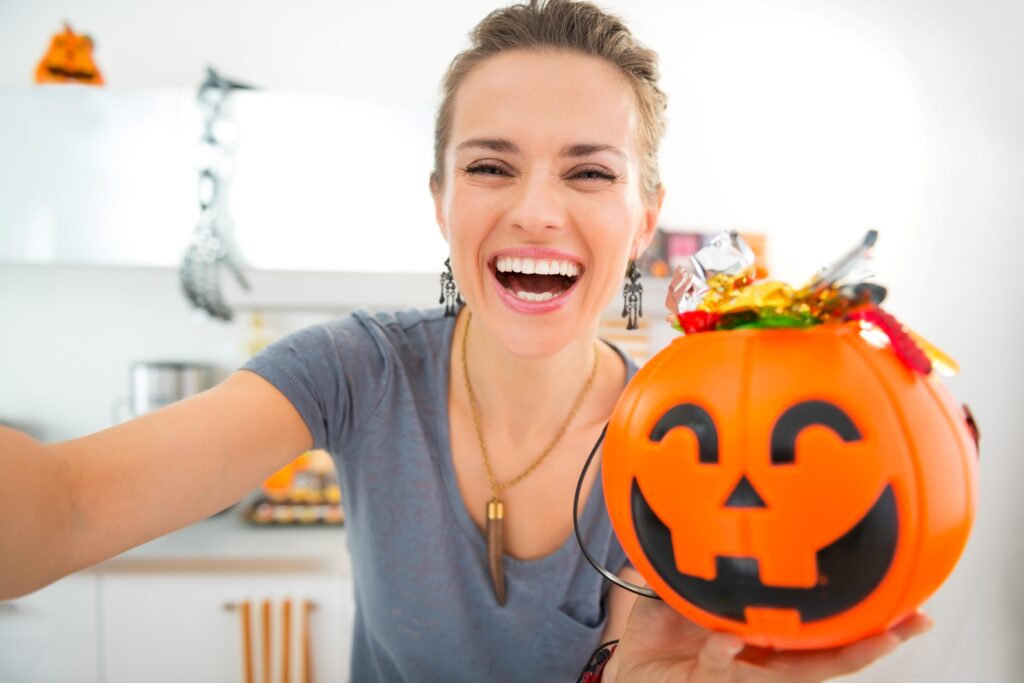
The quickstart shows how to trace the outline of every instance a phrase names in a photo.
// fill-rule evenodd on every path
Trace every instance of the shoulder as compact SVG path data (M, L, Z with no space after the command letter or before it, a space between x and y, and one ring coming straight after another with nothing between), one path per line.
M358 374L362 369L379 371L385 366L400 362L408 356L432 355L442 349L450 338L453 318L445 318L442 308L435 309L411 309L393 312L372 312L365 309L358 309L349 314L314 324L291 333L273 343L246 363L247 369L280 364L305 365L324 368L340 367L345 374Z
M639 368L636 362L631 355L616 343L607 339L601 338L601 341L615 353L621 361L625 371L625 379L627 382L632 378Z
M358 309L347 315L321 324L341 365L349 376L363 376L388 385L396 373L416 376L426 381L448 363L454 318L445 316L443 307L434 309L408 309L396 311L373 311Z
M385 355L430 352L436 352L446 347L452 333L454 318L445 316L443 307L428 309L408 309L397 311L371 311L360 308L346 316L329 321L323 325L340 351L350 344L371 344Z
M347 316L331 321L333 325L343 325L355 323L363 327L368 331L396 337L421 335L434 336L442 336L446 329L452 327L454 318L446 317L442 307L425 309L413 308L395 311L373 311L363 308L357 309Z

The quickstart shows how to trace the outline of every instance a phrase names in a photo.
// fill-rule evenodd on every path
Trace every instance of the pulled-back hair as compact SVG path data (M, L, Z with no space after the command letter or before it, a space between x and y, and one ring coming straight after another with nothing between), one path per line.
M442 82L443 97L435 122L435 158L430 180L431 189L436 192L443 184L445 150L450 139L455 96L459 87L471 70L490 57L510 50L568 50L601 58L613 65L625 76L635 92L639 119L639 144L641 151L641 183L645 196L652 198L660 185L657 157L658 147L665 130L666 95L657 86L659 75L657 54L636 41L621 19L588 2L568 0L532 0L490 12L470 33L472 45L453 59Z

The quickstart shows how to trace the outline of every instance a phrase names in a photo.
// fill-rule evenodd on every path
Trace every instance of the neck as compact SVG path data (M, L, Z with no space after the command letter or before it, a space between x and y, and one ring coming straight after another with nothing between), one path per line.
M573 403L590 376L598 349L596 343L596 325L591 334L582 335L556 353L542 358L522 358L511 353L500 344L479 321L470 321L468 309L463 309L456 325L457 334L453 348L453 370L460 385L464 384L461 356L461 343L466 340L466 363L473 390L479 407L481 423L487 432L503 439L526 444L534 444L551 436L565 422Z

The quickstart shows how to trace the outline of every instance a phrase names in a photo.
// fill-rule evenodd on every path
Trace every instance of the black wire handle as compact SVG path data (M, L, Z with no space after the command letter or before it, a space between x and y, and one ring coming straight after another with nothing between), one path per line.
M590 465L597 451L603 442L608 428L606 424L588 457L581 472L575 491L573 506L573 526L578 544L588 562L605 578L621 588L647 598L662 600L659 596L651 589L625 581L598 564L588 551L581 534L578 521L578 509L582 485ZM601 481L594 484L601 485Z

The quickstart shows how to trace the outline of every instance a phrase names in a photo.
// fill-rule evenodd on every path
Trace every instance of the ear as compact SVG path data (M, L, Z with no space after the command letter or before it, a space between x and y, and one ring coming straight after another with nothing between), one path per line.
M433 199L435 210L435 219L443 238L447 242L449 238L444 210L444 194L443 189L439 184L435 175L432 172L429 182L429 188Z
M655 196L648 201L644 213L642 226L634 241L632 258L638 258L646 249L650 244L656 232L659 218L665 194L665 187L659 184Z

